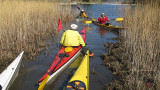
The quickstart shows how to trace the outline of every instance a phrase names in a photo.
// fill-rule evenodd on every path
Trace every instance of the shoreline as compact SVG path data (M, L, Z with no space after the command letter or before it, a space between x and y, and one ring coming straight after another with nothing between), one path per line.
M128 61L129 57L129 55L126 55L125 51L124 40L125 39L120 36L117 38L113 38L111 39L115 39L119 41L116 43L104 43L104 46L109 49L108 52L104 53L102 53L101 58L102 56L103 64L104 65L105 65L107 69L111 70L113 75L117 76L119 78L115 80L115 79L108 83L106 83L105 87L104 85L105 90L111 90L113 89L118 90L122 90L124 89L129 90L131 87L126 84L130 82L128 78L132 77L133 78L137 75L136 72L137 72L136 70L132 70L132 68L127 65L131 63ZM143 89L149 89L149 88L153 89L160 88L157 86L159 85L155 83L155 80L152 75L148 75L147 73L153 73L157 71L149 71L151 70L146 71L140 70L142 71L139 71L140 76L145 74L145 78L141 80L140 81L142 85ZM132 87L132 88L136 89L133 87Z
M128 4L116 3L112 3L100 2L72 2L68 4L74 5L85 4L91 4L89 5L94 4L102 4L115 5L136 5L134 4ZM67 3L60 3L58 4L65 5L69 3Z
M127 63L125 63L126 57L122 57L122 53L124 56L124 50L125 50L123 46L123 42L120 41L124 39L123 38L119 36L120 37L115 38L111 38L114 39L118 40L118 42L113 44L114 43L107 42L109 43L104 43L104 47L108 48L109 49L107 53L102 53L101 58L102 56L103 62L103 63L106 67L107 69L111 70L113 75L117 76L119 78L116 80L114 80L108 83L104 86L105 90L110 90L115 89L117 90L125 88L124 81L123 82L123 77L125 77L129 74L127 73L128 69L127 66L126 68Z

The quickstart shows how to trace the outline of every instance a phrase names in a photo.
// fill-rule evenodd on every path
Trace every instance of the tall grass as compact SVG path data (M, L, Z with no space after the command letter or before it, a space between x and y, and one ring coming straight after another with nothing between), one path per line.
M129 8L126 10L126 14L124 23L127 28L126 28L124 33L123 33L125 36L125 51L126 51L125 55L127 55L128 59L126 62L128 63L128 67L130 70L130 74L129 76L125 78L125 83L129 88L130 89L146 89L150 86L145 85L148 83L152 83L152 89L160 89L159 84L160 86L160 18L159 20L160 14L160 8L157 2L155 1L156 2L151 2L143 4L138 4L133 8Z
M57 3L48 2L28 1L5 1L1 0L0 3L0 64L2 64L8 60L11 60L17 56L17 54L24 50L29 55L26 57L30 58L38 54L38 52L42 51L41 47L46 45L45 41L47 40L45 39L51 38L55 36L57 32L57 22L58 18L60 18L62 22L66 22L71 21L77 16L77 12L72 13L74 12L71 9L71 5L66 4L62 6Z

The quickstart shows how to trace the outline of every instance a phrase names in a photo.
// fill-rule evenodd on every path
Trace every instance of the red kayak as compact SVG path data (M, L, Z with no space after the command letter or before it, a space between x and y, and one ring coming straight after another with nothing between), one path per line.
M58 56L65 53L65 48L66 47L62 46L59 51L52 63L51 65L47 71L44 75L38 82L39 83L43 81L46 77L48 75L50 75L49 79L48 79L46 84L49 84L54 81L59 74L67 67L81 54L82 47L81 46L75 47L74 46L72 51L67 53L69 55L66 57L62 57ZM81 35L85 43L86 35L86 28L84 28L84 29L80 31L80 35Z

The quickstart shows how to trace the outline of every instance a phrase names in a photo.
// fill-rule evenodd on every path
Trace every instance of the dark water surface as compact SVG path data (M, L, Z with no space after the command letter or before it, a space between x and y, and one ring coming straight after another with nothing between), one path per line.
M87 29L87 35L86 41L87 45L86 47L93 52L94 52L95 55L92 57L90 57L90 64L89 62L90 72L89 70L90 75L89 80L90 78L90 90L103 90L105 84L111 81L111 79L115 78L112 74L112 72L106 69L107 68L103 65L102 64L103 62L101 58L100 57L102 53L107 52L107 49L103 46L104 42L117 42L116 40L112 40L113 37L117 37L117 35L113 33L115 32L110 32L104 29L100 29L100 28L93 24L89 24L91 25L86 25ZM31 60L25 61L23 61L20 71L19 75L11 87L10 90L37 90L37 88L38 87L34 86L38 80L42 77L49 67L52 62L58 51L57 46L57 40L56 40L52 39L54 40L49 40L50 45L49 45L47 53L46 51L43 51L35 60L29 61ZM127 6L119 5L110 5L104 4L98 5L94 4L96 5L82 5L81 8L85 9L85 11L89 17L98 18L103 11L110 20L125 15L121 12L123 12L123 10L119 8L123 8ZM45 90L62 90L73 74L81 61L83 56L80 56L74 63L61 74L59 76L53 84L46 86ZM78 21L76 20L73 22L70 23L74 23L78 24L79 28L79 31L83 29L85 25L84 26L84 22ZM92 74L93 68L93 66L96 73L97 74ZM118 24L114 21L112 21L113 24ZM66 29L68 29L68 27L63 28ZM72 7L75 8L75 6ZM65 25L68 26L70 25Z

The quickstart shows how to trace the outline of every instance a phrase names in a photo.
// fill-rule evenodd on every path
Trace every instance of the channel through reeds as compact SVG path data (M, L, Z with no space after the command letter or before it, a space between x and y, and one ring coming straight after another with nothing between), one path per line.
M27 58L32 59L32 57L37 55L38 53L42 51L42 46L43 48L46 44L46 40L50 38L52 38L56 35L58 26L58 18L60 18L63 24L64 23L74 20L74 19L77 15L77 13L75 10L73 14L73 12L70 4L62 5L61 5L57 3L50 2L32 1L25 1L21 0L17 1L16 0L12 1L5 1L1 0L0 3L0 48L0 65L2 65L6 62L12 61L21 51L25 51L25 54L27 54Z

